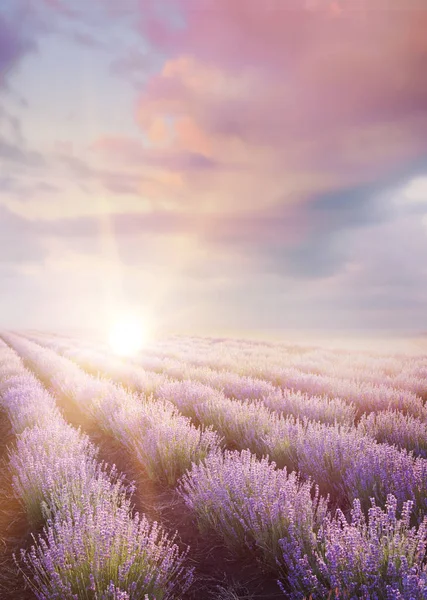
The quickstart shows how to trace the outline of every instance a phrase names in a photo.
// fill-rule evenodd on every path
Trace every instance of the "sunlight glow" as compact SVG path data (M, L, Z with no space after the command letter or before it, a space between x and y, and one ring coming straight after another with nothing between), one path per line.
M116 322L111 329L109 336L109 343L110 347L114 353L120 356L132 356L138 353L148 341L148 329L141 318L133 316L128 316Z

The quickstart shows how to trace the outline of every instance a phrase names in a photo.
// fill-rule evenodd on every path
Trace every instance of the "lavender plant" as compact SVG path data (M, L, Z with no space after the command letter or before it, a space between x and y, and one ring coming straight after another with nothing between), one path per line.
M20 433L27 427L31 427L36 423L44 423L48 424L52 421L57 421L61 419L59 411L53 398L28 371L24 371L21 363L20 371L4 379L0 387L1 392L1 404L6 411L13 431L16 434Z
M389 495L384 510L377 506L373 500L367 518L358 500L354 500L350 523L339 509L333 518L328 515L319 530L314 551L311 556L304 553L294 540L282 539L280 543L282 552L281 559L284 569L279 585L286 597L297 600L310 596L313 600L321 600L327 597L343 599L362 598L380 600L425 600L427 593L426 551L427 545L427 518L416 528L410 526L412 502L404 503L400 518L398 514L396 497Z
M307 395L309 394L284 389L282 394L279 398L276 393L272 396L267 396L263 398L263 403L272 410L288 415L329 424L339 423L345 425L353 425L356 417L356 408L353 402L346 402L339 398L330 398L323 396Z
M258 553L266 564L275 569L280 550L280 540L292 535L296 537L300 546L308 552L315 542L316 534L327 512L327 499L320 497L318 491L310 481L302 482L295 472L288 475L286 470L280 470L266 458L258 459L246 450L241 452L233 451L212 454L203 462L194 466L181 480L178 489L188 507L195 512L199 526L202 531L214 530L233 551L239 554L248 550Z
M330 426L305 420L304 422L288 418L277 421L275 431L265 439L269 455L279 466L298 471L305 477L312 477L319 485L321 493L330 495L334 505L348 506L358 497L367 512L372 496L380 506L385 503L389 492L397 497L400 506L407 500L414 501L414 513L418 521L422 519L427 509L427 490L424 483L427 477L427 460L419 457L415 459L412 454L387 444L380 444L357 429L344 426Z
M403 414L395 410L367 414L363 415L358 424L358 429L365 434L371 436L381 443L387 443L402 448L413 451L415 455L427 458L427 423L412 416Z
M176 600L188 589L193 580L193 570L185 566L188 551L181 553L173 538L169 539L160 526L155 522L150 525L145 516L130 515L128 500L119 505L111 502L109 498L101 495L95 504L68 504L61 512L56 512L30 550L21 552L21 559L31 575L28 579L39 600L90 600L119 598L133 600L148 598L155 600Z
M166 404L152 401L148 401L145 405L140 405L141 409L138 414L126 419L126 434L121 436L145 470L149 478L168 485L174 485L177 481L193 463L197 463L219 448L221 440L217 433L210 428L203 429L194 426L187 417L181 416L176 409Z
M16 445L9 455L9 463L13 478L13 485L15 493L24 506L32 524L37 525L46 515L46 511L60 511L64 503L76 502L81 498L91 481L97 478L108 478L96 461L98 450L90 443L89 439L63 421L50 422L49 429L37 425L26 429L17 437Z

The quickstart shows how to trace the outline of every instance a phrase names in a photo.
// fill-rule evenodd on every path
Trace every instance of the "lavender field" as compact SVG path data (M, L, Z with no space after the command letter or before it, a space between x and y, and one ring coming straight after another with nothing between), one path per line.
M421 600L427 598L427 353L344 349L288 343L176 336L153 343L131 358L119 358L102 343L45 333L3 333L0 340L1 474L1 598L129 600L215 599L228 600L289 598L294 599L356 598Z
M427 0L0 0L0 600L427 600Z

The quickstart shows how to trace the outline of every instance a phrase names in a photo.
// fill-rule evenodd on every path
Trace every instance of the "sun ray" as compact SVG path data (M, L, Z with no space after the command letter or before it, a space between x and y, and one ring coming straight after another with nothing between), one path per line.
M111 328L109 336L109 345L112 351L116 354L123 357L132 356L138 353L144 346L147 343L149 335L148 328L140 318L129 315L117 321Z

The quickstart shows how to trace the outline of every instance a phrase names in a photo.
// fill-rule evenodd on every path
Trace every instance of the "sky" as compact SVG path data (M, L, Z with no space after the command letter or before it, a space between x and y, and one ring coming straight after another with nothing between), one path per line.
M139 310L160 327L195 332L262 330L427 331L427 0L161 0L2 0L0 4L0 328L28 329L101 328L128 311Z

